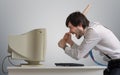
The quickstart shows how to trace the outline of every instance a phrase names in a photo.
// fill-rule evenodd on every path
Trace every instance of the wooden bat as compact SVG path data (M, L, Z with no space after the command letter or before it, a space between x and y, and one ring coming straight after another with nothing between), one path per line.
M89 3L85 9L84 9L82 13L85 15L87 14L91 6Z

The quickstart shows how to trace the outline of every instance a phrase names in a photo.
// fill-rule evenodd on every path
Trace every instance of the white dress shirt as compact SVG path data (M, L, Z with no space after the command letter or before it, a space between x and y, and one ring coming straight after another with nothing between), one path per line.
M81 44L79 45L78 45L74 43L72 47L66 47L65 49L65 53L72 57L73 58L77 60L86 56L87 54L88 56L89 51L92 49L97 50L101 53L107 54L109 56L113 59L120 59L120 42L113 33L113 32L106 28L104 26L97 22L93 22L89 24L89 27L87 27L84 35L84 38Z

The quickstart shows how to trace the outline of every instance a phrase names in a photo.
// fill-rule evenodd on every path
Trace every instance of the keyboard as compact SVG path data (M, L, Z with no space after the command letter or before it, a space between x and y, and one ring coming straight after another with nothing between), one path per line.
M77 66L84 66L84 64L76 63L55 63L56 66L74 66L72 67Z

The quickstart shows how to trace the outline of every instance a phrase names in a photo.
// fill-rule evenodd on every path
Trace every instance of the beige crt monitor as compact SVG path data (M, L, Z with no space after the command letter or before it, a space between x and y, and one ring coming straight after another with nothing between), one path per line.
M22 59L28 62L28 65L39 65L40 62L45 60L46 44L46 29L42 28L40 29L35 29L23 34L19 35L13 35L9 36L8 41L8 52L12 55L10 56L14 59Z

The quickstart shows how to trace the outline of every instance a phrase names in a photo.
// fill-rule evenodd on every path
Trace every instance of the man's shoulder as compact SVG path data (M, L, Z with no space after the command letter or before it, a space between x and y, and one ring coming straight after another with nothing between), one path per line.
M97 25L102 25L100 23L96 21L97 22L90 22L89 27L91 27Z
M90 22L89 27L86 29L95 29L100 27L103 26L103 25L98 22Z

